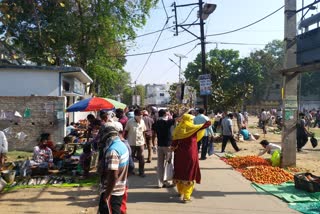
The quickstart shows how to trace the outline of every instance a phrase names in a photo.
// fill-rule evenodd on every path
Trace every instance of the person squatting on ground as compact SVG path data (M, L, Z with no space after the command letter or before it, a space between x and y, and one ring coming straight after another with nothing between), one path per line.
M272 156L274 152L278 150L280 153L281 151L281 146L276 144L270 143L266 140L263 140L260 142L261 146L265 149L261 151L258 155L259 156L261 156L266 153L270 154Z
M153 128L153 138L152 140L154 143L157 137L158 145L158 150L157 148L158 153L157 166L158 188L167 187L172 186L168 183L164 183L164 171L165 161L169 160L169 156L171 156L170 146L171 144L172 139L171 135L172 135L171 127L175 125L175 120L173 119L168 119L167 114L167 113L164 109L160 109L158 113L159 118L158 119L153 125L152 130Z
M243 137L243 140L248 141L254 141L256 140L254 136L252 136L254 135L250 133L246 127L247 126L242 126L241 130L240 131L240 135L244 136Z
M198 155L197 142L203 137L205 133L205 129L211 125L211 121L207 121L205 124L195 125L193 121L194 116L187 114L182 115L182 119L175 128L173 132L173 139L172 143L171 148L174 152L174 171L173 181L177 186L178 191L182 198L185 203L191 201L191 195L194 188L195 182L199 184L201 180L201 175L200 171Z
M144 163L145 165L144 158L144 154L143 154L145 142L145 135L146 127L144 122L142 118L141 110L137 108L134 112L134 118L128 120L127 125L126 123L124 138L128 140L129 145L131 146L132 154L136 154L137 152L137 158L139 162L139 176L144 177L145 177L144 168Z
M237 145L236 141L234 137L233 125L232 123L233 115L234 114L230 113L222 120L221 125L223 138L222 143L221 153L225 152L225 149L228 141L230 140L231 143L235 151L240 151L240 150Z
M53 165L53 155L51 150L47 145L47 138L43 137L41 137L38 145L34 147L33 154L33 158L31 161L31 165L33 166L37 166L40 168L51 168Z
M209 126L206 130L204 135L202 139L198 142L198 150L199 152L201 148L201 155L200 159L203 160L207 159L206 158L207 150L208 152L209 137L213 135L213 131L211 126ZM199 108L197 116L194 119L194 124L196 125L203 124L210 120L205 114L205 110L203 108Z
M98 210L100 214L120 214L122 209L120 209L122 202L123 196L125 192L127 181L128 170L129 164L129 152L125 144L121 140L115 127L109 126L102 131L101 136L101 141L100 143L104 145L103 156L100 165L100 176L101 188L99 204L99 210Z
M146 128L145 135L145 139L148 152L148 155L146 163L151 163L152 157L152 149L155 148L154 143L156 142L152 141L152 134L153 136L152 129L152 125L154 124L154 120L150 117L148 112L147 110L143 110L142 112L143 116L143 120L145 124Z

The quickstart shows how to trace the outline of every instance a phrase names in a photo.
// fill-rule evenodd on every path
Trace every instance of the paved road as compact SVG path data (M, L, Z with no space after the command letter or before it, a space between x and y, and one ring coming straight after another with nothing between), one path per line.
M201 184L196 185L193 195L193 202L186 204L181 203L175 188L165 189L157 189L155 186L156 182L155 161L150 165L146 164L148 177L145 178L135 177L130 178L130 186L128 210L128 214L134 214L143 213L147 214L164 213L168 214L175 213L198 213L235 214L257 214L261 213L265 214L272 213L299 213L288 208L286 203L283 202L275 197L261 193L256 192L249 182L237 172L214 155L204 161L200 161L202 180Z
M164 188L160 189L156 188L156 159L146 165L147 178L142 178L135 176L130 178L128 209L128 214L161 214L186 213L245 214L250 214L299 213L288 208L286 203L272 196L257 192L251 187L250 182L245 179L237 172L220 160L216 156L212 156L208 159L200 162L202 177L202 184L196 186L193 195L193 202L186 204L181 203L175 188ZM46 188L44 189L26 189L0 195L0 213L96 213L97 197L97 191L92 188L71 188L67 189L53 188Z

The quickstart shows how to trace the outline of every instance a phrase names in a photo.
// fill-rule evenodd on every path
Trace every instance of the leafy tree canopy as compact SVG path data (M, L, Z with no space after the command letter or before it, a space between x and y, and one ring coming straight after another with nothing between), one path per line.
M121 85L126 85L129 81L128 75L124 74L123 67L125 63L123 56L126 51L125 43L122 39L135 38L135 29L141 27L145 24L147 16L150 10L157 2L157 0L115 0L111 1L107 0L72 0L68 1L64 0L2 0L0 4L0 35L2 35L2 41L11 41L13 49L19 49L14 54L16 58L23 58L25 63L34 63L40 65L51 65L80 66L85 69L99 86L93 86L93 89L100 87L100 93L97 95L106 96L120 91L115 87L120 84L119 80L121 80ZM121 57L107 57L116 55Z

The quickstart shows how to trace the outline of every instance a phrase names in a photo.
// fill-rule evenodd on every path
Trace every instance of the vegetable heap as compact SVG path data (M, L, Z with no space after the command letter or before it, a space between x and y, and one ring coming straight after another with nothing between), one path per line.
M237 157L229 158L225 161L238 171L241 172L244 177L250 181L262 184L280 184L284 182L293 181L293 176L291 173L284 170L278 167L272 167L269 161L257 156L246 156L242 157Z
M227 161L226 162L234 168L237 169L241 169L252 166L258 166L262 165L269 166L270 164L268 161L260 157L256 156L246 156L242 157L236 157L227 159Z
M293 175L290 173L278 167L266 166L255 166L257 167L247 169L243 171L242 175L247 179L254 182L262 184L279 184L290 181L293 181Z

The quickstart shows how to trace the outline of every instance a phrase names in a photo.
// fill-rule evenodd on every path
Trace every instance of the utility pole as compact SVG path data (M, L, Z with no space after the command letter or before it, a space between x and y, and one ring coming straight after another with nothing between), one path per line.
M207 73L205 67L206 56L205 47L206 41L205 43L204 26L204 20L207 19L210 14L216 9L216 5L214 4L207 4L203 5L203 0L199 0L198 3L193 3L181 5L176 5L176 3L173 4L174 8L173 10L175 13L175 23L176 27L175 28L176 31L175 36L177 36L179 32L178 31L178 27L180 27L197 38L198 39L200 39L201 45L201 73L204 75L208 74ZM199 23L185 24L178 24L177 15L177 9L175 8L180 7L192 6L194 5L198 5L199 9L199 13L198 14L200 21ZM200 25L200 37L195 34L187 29L186 26L193 26L196 25ZM203 95L203 102L205 111L207 112L208 104L208 95L207 93Z
M203 9L202 4L203 6L203 1L201 0L199 0L199 8L200 26L200 32L201 50L201 62L202 60L201 68L202 74L206 74L207 73L205 68L206 66L205 64L206 60L205 43L204 27L204 23L202 13L203 15ZM208 105L208 95L204 95L203 98L203 100L204 108L207 115Z
M295 166L296 164L296 125L298 113L297 90L298 77L297 72L292 72L284 74L283 83L284 94L283 101L283 111L284 125L282 131L282 158L281 165L282 167ZM285 45L285 54L284 69L296 67L296 4L296 0L285 0L285 21L284 25Z

